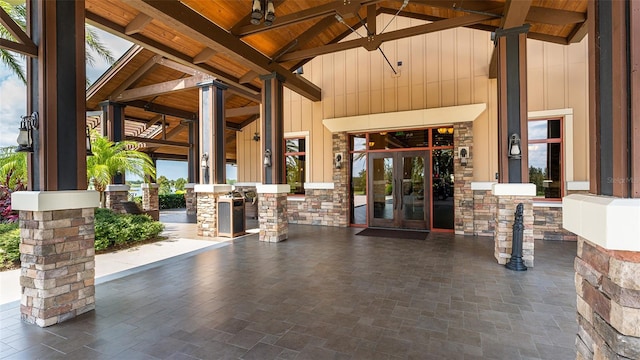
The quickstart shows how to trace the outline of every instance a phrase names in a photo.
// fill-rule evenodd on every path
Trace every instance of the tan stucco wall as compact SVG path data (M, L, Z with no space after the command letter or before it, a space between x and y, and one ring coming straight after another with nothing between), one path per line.
M322 101L314 103L287 89L284 94L284 132L309 131L310 163L307 182L332 182L332 153L331 134L322 124L322 119L482 103L487 103L487 109L475 120L473 129L475 141L473 151L475 181L491 181L497 171L497 114L496 81L488 78L489 64L493 48L489 32L461 28L384 43L382 49L394 66L401 60L400 76L395 76L378 51L369 52L361 48L321 56L304 65L304 76L322 89ZM547 110L561 108L574 108L574 180L585 180L588 172L586 141L587 137L587 49L586 41L568 46L549 44L528 40L529 94L529 110ZM259 181L261 168L258 144L250 140L260 123L256 122L238 134L238 181ZM423 24L421 20L396 18L386 31ZM378 29L382 29L393 17L386 15L378 17Z

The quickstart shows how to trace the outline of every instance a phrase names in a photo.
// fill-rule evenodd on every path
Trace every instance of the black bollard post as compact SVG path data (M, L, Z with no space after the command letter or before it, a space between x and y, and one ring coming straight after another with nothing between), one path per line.
M519 271L526 271L527 268L522 259L523 253L523 232L524 228L523 221L523 203L518 203L515 214L515 218L513 226L512 247L512 253L509 262L504 266L510 270Z

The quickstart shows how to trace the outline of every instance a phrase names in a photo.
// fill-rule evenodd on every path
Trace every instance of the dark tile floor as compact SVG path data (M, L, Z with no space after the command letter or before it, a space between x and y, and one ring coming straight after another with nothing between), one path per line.
M577 329L572 265L576 243L536 242L536 267L524 272L512 272L494 262L492 239L433 233L424 241L369 237L353 235L361 229L300 226L291 225L289 240L278 244L257 242L257 234L247 237L220 248L186 258L167 260L163 265L97 285L97 307L94 311L62 324L43 329L20 322L17 305L0 308L0 359L237 359L575 359L574 339Z

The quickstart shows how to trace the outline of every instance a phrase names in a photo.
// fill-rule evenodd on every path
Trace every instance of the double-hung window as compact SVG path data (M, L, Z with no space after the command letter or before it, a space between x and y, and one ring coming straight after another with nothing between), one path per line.
M562 142L563 136L563 126L561 117L553 119L537 119L528 121L528 154L529 182L536 184L536 196L540 198L553 199L560 199L563 195L563 146Z

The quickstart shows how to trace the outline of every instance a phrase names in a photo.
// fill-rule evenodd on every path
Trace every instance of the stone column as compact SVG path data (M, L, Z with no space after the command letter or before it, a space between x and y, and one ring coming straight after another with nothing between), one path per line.
M122 204L122 202L128 201L128 198L130 186L128 185L121 185L111 184L107 186L104 195L106 200L105 205L106 209L110 209L116 213L126 213Z
M351 165L349 159L348 134L344 132L332 134L334 156L333 165L333 182L334 186L332 200L332 210L329 216L332 220L334 226L344 227L349 226L350 219L349 218L349 168ZM339 169L336 165L338 154L341 159Z
M478 236L495 236L496 214L497 201L496 200L492 193L492 189L494 182L471 182L471 189L473 193L473 235Z
M267 242L278 242L286 240L288 236L287 201L287 195L290 190L290 185L265 184L257 185L257 191L259 199L258 217L259 219L259 240Z
M197 232L198 236L211 237L217 237L217 200L220 196L231 192L233 186L224 184L199 184L194 186L194 191L197 198Z
M524 207L523 220L524 224L523 241L523 255L522 259L527 267L534 267L534 247L533 226L534 222L533 211L533 199L536 189L535 184L499 183L492 186L492 194L496 200L496 212L494 242L495 244L494 255L499 264L506 264L511 257L513 228L516 207L519 203L523 203Z
M193 187L197 184L191 183L184 185L185 192L184 197L185 195L186 209L186 214L189 216L195 216L197 212L197 197Z
M95 308L94 242L95 238L94 217L94 210L99 204L99 194L94 191L60 191L54 192L27 191L12 193L12 205L15 210L19 210L21 266L20 283L22 287L21 310L21 317L24 321L44 327L65 321Z
M576 341L577 359L640 359L640 276L640 224L638 220L638 209L640 209L640 199L628 199L576 194L563 198L563 224L564 228L578 235L578 250L574 265L575 269L575 284L577 295L578 332Z
M473 122L464 122L454 124L454 180L454 222L455 234L464 235L472 235L474 231L473 210L473 193L471 186L473 179ZM460 151L463 147L469 152L465 163L463 163L460 155Z
M155 220L158 221L159 219L159 211L160 209L158 192L159 194L159 185L155 183L142 183L141 186L143 194L142 197L142 209Z

